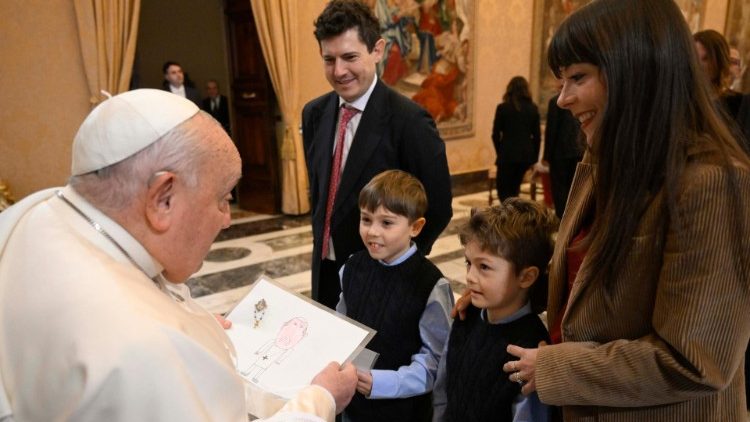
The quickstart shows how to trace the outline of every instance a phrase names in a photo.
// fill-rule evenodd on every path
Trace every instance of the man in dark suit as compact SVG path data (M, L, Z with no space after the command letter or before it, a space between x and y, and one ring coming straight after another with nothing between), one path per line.
M583 155L583 142L579 140L580 131L578 122L569 110L560 108L557 104L558 94L551 98L548 104L546 125L545 129L544 152L543 160L549 165L551 186L556 215L561 219L563 214L571 187L576 168Z
M206 82L206 91L207 97L202 100L201 109L207 112L220 123L227 133L231 135L228 103L227 98L219 93L218 84L216 80L211 79Z
M200 108L201 98L197 89L185 83L186 81L186 77L180 64L172 61L166 61L163 66L164 81L162 85L162 89L184 97L196 104Z
M443 142L432 119L424 109L383 84L376 76L376 65L382 59L385 42L380 36L378 22L368 7L357 1L333 0L315 22L315 33L323 60L326 77L334 91L308 102L303 111L303 138L310 185L314 247L312 259L312 295L315 300L333 309L337 303L340 291L339 270L351 254L364 248L359 232L359 217L358 197L361 189L372 177L387 169L400 169L416 176L424 185L428 198L427 224L415 241L421 253L427 254L452 217L450 176ZM339 155L333 146L344 145ZM334 162L340 165L337 173Z

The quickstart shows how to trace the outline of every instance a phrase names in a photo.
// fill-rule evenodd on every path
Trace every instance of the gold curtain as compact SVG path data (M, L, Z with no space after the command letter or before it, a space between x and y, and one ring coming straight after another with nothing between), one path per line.
M140 5L140 0L74 0L79 37L92 107L105 98L100 91L104 90L114 95L128 90L131 76L136 44Z
M282 171L282 211L286 214L303 214L310 210L308 195L308 182L302 140L299 129L301 111L297 94L299 90L299 77L296 66L298 55L297 31L298 25L297 16L298 2L286 0L250 0L264 56L283 117L284 131L281 149Z

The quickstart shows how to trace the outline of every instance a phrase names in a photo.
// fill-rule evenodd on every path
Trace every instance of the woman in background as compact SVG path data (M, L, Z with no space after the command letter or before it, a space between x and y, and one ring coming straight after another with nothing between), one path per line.
M710 29L695 33L693 37L695 41L695 47L698 54L698 59L708 78L713 89L715 98L719 100L731 118L736 121L742 99L742 94L738 92L734 91L730 88L733 78L731 73L730 50L729 46L723 35L716 31Z
M504 94L502 103L497 106L492 129L492 138L496 153L497 176L496 180L498 195L501 202L508 197L518 196L523 177L530 166L537 161L539 152L541 138L540 133L540 118L537 106L532 102L528 82L522 76L516 76L511 79Z

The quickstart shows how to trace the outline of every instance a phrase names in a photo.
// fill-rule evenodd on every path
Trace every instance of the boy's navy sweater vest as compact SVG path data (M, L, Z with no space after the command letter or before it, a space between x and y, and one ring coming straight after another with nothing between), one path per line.
M466 320L455 319L452 326L447 356L442 357L447 359L447 396L446 421L493 421L512 421L512 403L521 391L520 385L509 380L509 374L502 371L503 363L517 359L506 352L507 345L512 344L527 348L537 348L539 342L543 340L549 343L549 335L544 325L536 314L529 314L509 323L491 324L482 320L479 309L473 306L468 307Z
M347 309L347 316L376 330L376 334L366 347L380 354L374 369L394 370L411 363L411 356L419 351L422 345L419 328L419 322L430 294L442 274L437 268L418 251L402 263L394 266L385 266L370 257L366 251L360 251L351 256L346 264L342 280L343 293ZM432 393L409 398L389 399L367 399L357 392L346 410L347 417L354 421L430 421L432 413Z

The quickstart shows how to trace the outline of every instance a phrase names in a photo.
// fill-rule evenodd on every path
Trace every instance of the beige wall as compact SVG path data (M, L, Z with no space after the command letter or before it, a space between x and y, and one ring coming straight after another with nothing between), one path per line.
M86 87L81 61L72 2L65 0L2 0L0 4L0 16L5 17L0 29L0 95L5 106L0 111L0 177L8 181L15 196L19 198L39 189L64 183L69 172L70 146L76 130L88 110ZM473 137L446 141L451 174L489 168L494 162L494 151L491 144L490 134L494 109L501 97L508 80L515 75L529 76L531 59L533 0L476 0L475 133ZM210 46L196 45L203 52L192 56L190 43L182 43L184 48L166 47L172 58L182 62L198 83L226 68L226 59L210 55L218 50L217 42L224 43L219 0L189 0L190 8L183 2L180 10L194 10L187 29L179 39L208 30L212 39ZM317 44L312 33L312 22L325 5L326 0L297 0L299 4L300 46L298 69L303 75L298 98L303 103L330 90L324 77ZM704 27L723 30L728 0L708 0ZM141 60L143 85L158 85L162 55L154 55L150 65ZM161 36L155 31L144 37L150 39L149 44L171 37L171 31ZM163 17L149 23L149 15L140 18L152 27L166 24ZM149 10L156 0L144 0L144 9ZM193 56L204 57L203 61L193 61ZM219 67L204 68L204 62Z
M4 18L0 28L0 93L2 106L0 110L0 177L6 180L17 199L42 188L64 185L69 174L71 144L78 127L89 110L87 86L83 69L73 6L70 0L2 0L0 4L0 15Z

